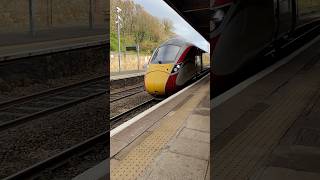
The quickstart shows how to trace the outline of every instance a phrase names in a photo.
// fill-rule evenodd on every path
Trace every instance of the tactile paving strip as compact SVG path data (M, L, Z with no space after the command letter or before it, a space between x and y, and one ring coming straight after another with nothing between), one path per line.
M303 110L305 106L312 97L312 95L316 93L316 89L314 86L320 81L316 78L319 73L308 74L302 77L294 78L288 86L285 92L280 98L274 102L272 106L258 116L256 120L250 124L247 129L243 131L233 139L220 151L214 156L213 167L214 174L213 175L215 180L231 180L235 179L240 180L249 179L251 175L263 165L264 160L277 144L280 139Z
M195 95L190 99L176 111L173 115L164 117L161 123L159 128L154 131L141 143L128 153L126 157L120 161L117 167L111 167L111 180L126 179L136 179L141 176L143 176L145 171L148 166L154 159L161 149L167 144L170 139L177 131L181 126L184 121L189 115L201 100L204 97L209 93L209 85L207 84L204 86L200 86L201 91L196 91Z

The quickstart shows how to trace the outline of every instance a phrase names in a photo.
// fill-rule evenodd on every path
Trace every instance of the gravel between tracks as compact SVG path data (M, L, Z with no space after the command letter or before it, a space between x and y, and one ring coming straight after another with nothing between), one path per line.
M101 96L99 97L85 102L70 108L30 122L7 130L0 133L0 178L3 178L19 171L62 151L63 150L83 141L108 129L109 117L107 113L108 104L107 96ZM110 117L111 117L126 111L152 98L148 93L142 92L127 98L114 102L110 104ZM81 165L78 167L66 167L66 169L58 170L60 175L62 171L66 177L71 177L76 175L88 168L88 162L87 165ZM108 153L101 153L101 150L96 156L91 154L84 159L94 159L89 164L103 159ZM112 90L112 92L116 92L118 90ZM108 146L105 150L109 148Z
M39 92L58 87L67 85L68 84L76 83L84 80L85 79L89 79L104 75L102 74L104 73L96 73L91 72L93 73L88 73L77 75L65 78L53 79L48 80L46 83L41 83L25 82L21 82L20 86L17 87L13 89L1 90L0 88L0 102L3 101L10 100L10 99L28 95L32 94L36 92ZM0 82L1 84L1 79Z
M108 105L106 96L98 96L100 97L85 102L63 111L58 112L11 129L1 132L0 133L0 178L6 177L35 163L45 159L61 151L85 140L93 136L106 130L109 119L107 112Z
M142 92L137 94L121 100L114 102L110 104L110 117L112 117L122 113L129 110L130 109L148 100L152 99L152 95L151 97L147 92Z

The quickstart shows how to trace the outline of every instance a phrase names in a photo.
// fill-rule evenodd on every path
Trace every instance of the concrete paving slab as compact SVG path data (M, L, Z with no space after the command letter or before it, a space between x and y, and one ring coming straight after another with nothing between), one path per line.
M150 127L147 131L150 131L151 132L155 130L160 127L161 123L161 121L159 121L157 122Z
M112 158L110 161L110 172L112 169L113 168L119 165L120 161L119 163L119 160L115 159Z
M142 134L136 139L127 146L126 147L126 148L120 150L120 153L118 150L117 154L118 153L114 158L118 160L121 160L126 157L126 156L131 150L142 142L146 138L152 133L147 131Z
M210 116L210 108L202 107L198 107L200 108L196 108L193 113L194 114L196 114L204 116Z
M150 119L146 120L142 120L138 122L133 124L128 128L127 127L125 132L121 132L113 136L113 138L122 141L131 142L139 136L148 129L156 122L159 120L157 119Z
M180 138L184 138L194 140L201 142L211 143L210 142L210 133L206 133L206 132L199 131L192 129L187 128L183 128L178 137Z
M210 118L209 116L205 116L192 114L187 120L187 122L186 127L192 129L198 130L201 131L210 132Z
M128 145L128 143L126 142L120 141L116 139L112 138L110 138L110 157L112 157L122 149Z
M189 139L181 138L176 138L170 143L169 144L169 150L172 152L185 155L187 156L191 156L197 158L205 160L209 160L210 152L210 144L208 143L198 141Z
M202 160L195 158L174 153L169 152L165 152L160 155L154 162L155 162L152 168L151 167L152 171L142 178L140 179L149 180L151 179L156 180L175 180L179 179L188 180L201 180L205 179L206 169L208 162L204 160ZM189 163L192 162L192 165Z

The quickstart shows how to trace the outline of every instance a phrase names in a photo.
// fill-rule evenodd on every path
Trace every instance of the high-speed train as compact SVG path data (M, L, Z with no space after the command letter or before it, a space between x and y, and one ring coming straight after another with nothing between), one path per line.
M202 71L203 67L202 54L204 51L199 48L191 43L187 42L181 38L172 38L161 45L155 50L147 66L147 70L144 78L145 90L150 94L157 97L166 96L170 95L177 91L196 76L196 75Z
M240 77L250 69L256 68L256 64L262 63L258 55L268 52L277 52L289 42L297 37L301 34L319 25L320 17L320 0L216 0L212 10L210 35L211 61L211 87L212 98L218 90L225 87L229 83Z

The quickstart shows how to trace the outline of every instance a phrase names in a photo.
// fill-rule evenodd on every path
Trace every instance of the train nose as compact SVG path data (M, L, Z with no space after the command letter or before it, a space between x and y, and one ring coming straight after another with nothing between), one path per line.
M145 88L148 93L157 96L161 96L166 94L165 90L166 88L167 81L170 75L173 65L171 64L150 64L147 71L145 75Z
M147 92L154 95L165 95L165 89L166 83L168 79L170 74L166 72L160 71L152 71L154 72L150 72L145 75L145 87Z

